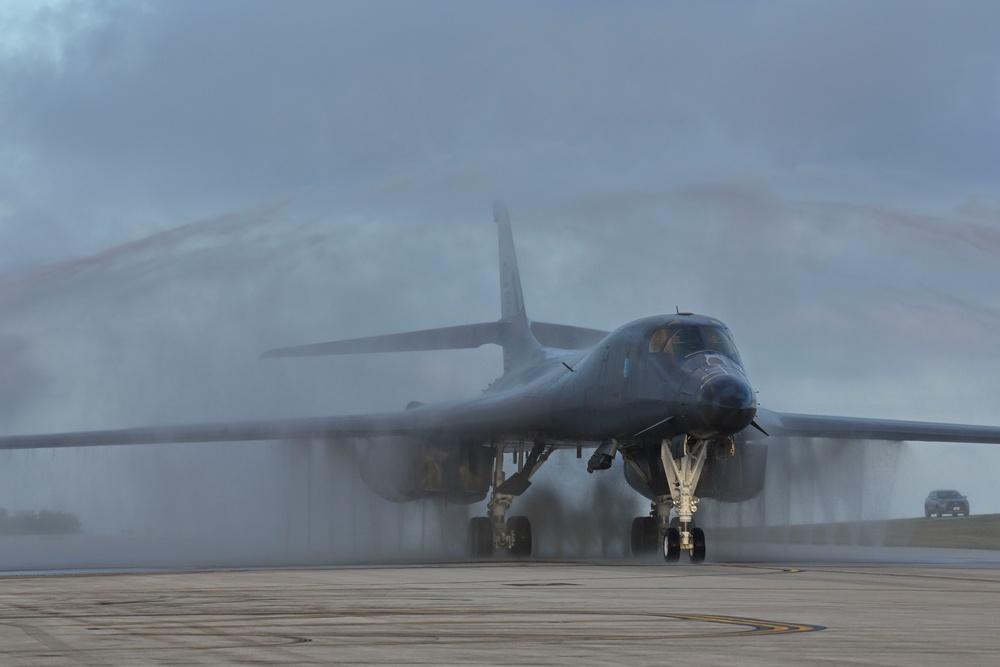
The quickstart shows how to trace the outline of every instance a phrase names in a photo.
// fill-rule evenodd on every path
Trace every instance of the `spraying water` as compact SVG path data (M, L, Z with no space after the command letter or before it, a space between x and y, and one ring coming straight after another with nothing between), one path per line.
M285 201L210 220L85 258L44 268L0 282L1 339L0 414L11 433L193 421L319 414L369 410L374 400L406 404L390 392L434 393L444 387L460 395L472 394L481 374L468 362L457 372L412 373L391 360L366 362L364 372L340 365L352 382L337 384L311 368L247 363L277 343L311 338L337 323L333 317L316 315L333 297L328 286L358 276L358 266L322 240L326 235L297 223L277 235ZM66 549L52 549L28 540L1 551L0 567L25 567L45 561L60 567L277 565L453 559L464 558L467 518L483 508L426 501L398 504L385 502L364 485L357 472L357 456L364 443L347 447L317 441L0 452L0 505L12 512L50 509L79 515L85 534ZM704 502L697 521L705 527L762 528L886 518L901 446L859 443L787 442L771 438L765 493L738 506ZM576 459L557 455L536 477L533 487L515 502L510 514L527 514L535 527L535 555L542 557L626 557L630 520L648 511L648 504L629 489L619 474L588 475ZM774 542L740 540L735 550L715 549L711 558L764 556ZM379 300L361 289L344 291L367 305Z
M768 442L768 460L765 489L759 497L739 504L707 503L702 518L721 528L734 528L733 539L717 548L717 558L769 560L790 553L789 549L803 539L800 530L793 534L792 527L806 525L810 544L838 548L842 543L833 524L846 523L850 528L850 545L860 546L859 522L889 519L891 502L897 481L896 474L899 459L906 446L902 443L875 443L860 441L831 442L822 440L770 438ZM839 548L819 552L832 561L849 555Z

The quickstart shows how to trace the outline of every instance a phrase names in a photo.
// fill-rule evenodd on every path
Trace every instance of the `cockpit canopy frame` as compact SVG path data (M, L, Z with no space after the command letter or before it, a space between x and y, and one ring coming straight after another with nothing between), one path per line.
M677 358L683 358L695 353L710 351L721 353L742 366L738 351L727 328L721 325L697 323L671 323L654 330L648 337L648 352L654 354L662 354Z

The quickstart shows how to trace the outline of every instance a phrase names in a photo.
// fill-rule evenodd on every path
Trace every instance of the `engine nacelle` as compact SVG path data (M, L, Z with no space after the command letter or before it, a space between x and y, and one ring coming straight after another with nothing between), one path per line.
M727 458L708 458L696 493L701 497L710 498L724 502L743 502L758 496L764 489L767 454L768 449L766 444L745 442L736 446L734 456Z
M430 443L407 438L387 438L370 441L360 447L359 472L366 485L382 498L394 502L407 502L420 499L439 499L458 504L468 504L482 501L489 491L495 454L491 446L469 443Z
M732 450L711 448L705 462L703 472L696 491L696 496L727 502L740 502L752 499L761 493L764 487L767 456L767 446L760 443L738 442ZM652 469L654 479L665 480L659 445L648 449L636 462L648 474ZM664 495L669 494L669 488L650 489L629 465L624 465L625 477L631 487L651 500L659 493Z

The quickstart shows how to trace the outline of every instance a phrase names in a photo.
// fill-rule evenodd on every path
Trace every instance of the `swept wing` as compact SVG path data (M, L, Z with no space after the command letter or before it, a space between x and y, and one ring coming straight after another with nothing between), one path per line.
M756 420L769 435L789 437L802 437L836 439L970 443L1000 444L1000 427L928 422L843 417L775 412L758 407Z

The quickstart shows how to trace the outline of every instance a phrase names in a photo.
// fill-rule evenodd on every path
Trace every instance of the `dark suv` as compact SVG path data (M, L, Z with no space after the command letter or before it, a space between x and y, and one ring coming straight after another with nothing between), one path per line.
M947 513L956 516L960 515L969 516L969 503L967 497L954 490L933 490L927 497L924 502L924 511L925 517L929 517L934 513L938 518Z

